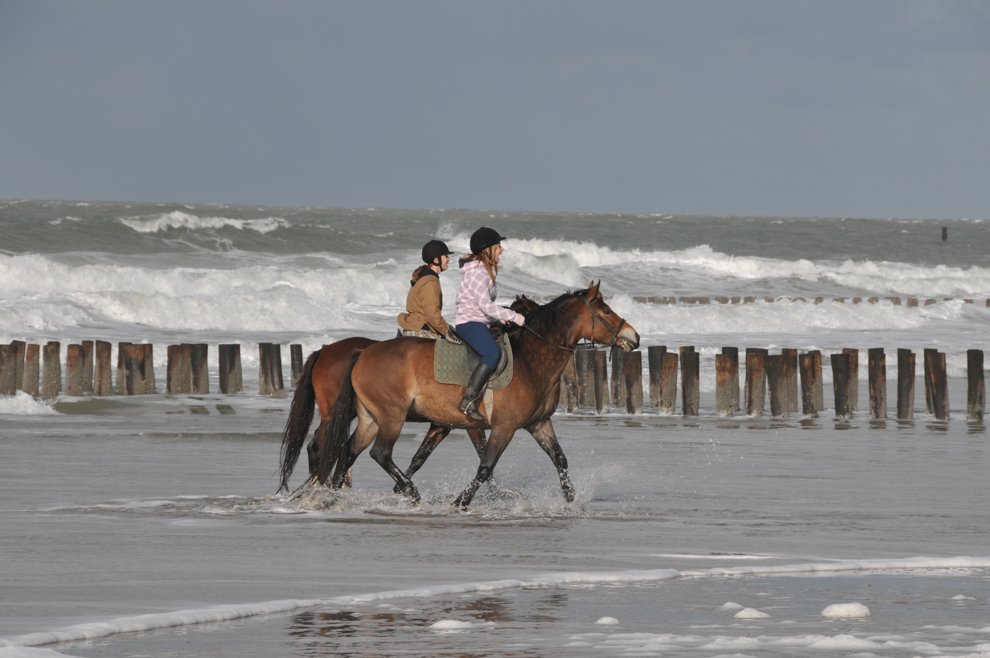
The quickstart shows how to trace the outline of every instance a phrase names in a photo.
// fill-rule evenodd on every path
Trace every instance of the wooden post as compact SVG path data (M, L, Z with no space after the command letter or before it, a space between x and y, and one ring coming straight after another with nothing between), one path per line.
M985 408L985 387L983 366L984 362L984 354L982 350L970 349L967 353L968 392L967 401L967 420L982 422Z
M260 343L259 348L260 359L259 374L259 394L279 398L285 398L285 393L282 370L280 345L271 343Z
M95 341L94 388L94 392L96 396L108 396L113 394L112 372L111 368L112 344L105 341Z
M123 385L124 395L143 395L146 389L147 367L145 344L126 343L123 349L123 370L124 376Z
M290 349L291 375L291 385L293 388L297 387L302 377L304 364L301 344L291 344Z
M94 341L89 340L81 342L83 353L82 380L82 388L83 392L94 393Z
M15 395L17 390L16 374L17 372L17 348L13 345L0 345L0 395Z
M25 361L22 390L30 395L36 397L40 397L40 360L41 352L40 345L36 344L31 344L26 346L25 353Z
M699 383L701 376L701 354L695 352L693 347L681 348L681 413L686 416L698 416L698 408L701 403L701 387Z
M715 355L716 375L716 412L718 417L731 417L733 412L732 403L732 393L731 389L732 377L732 362L731 355L725 353L725 349L723 347L723 353ZM738 352L736 356L738 359Z
M771 416L776 418L789 417L789 408L786 402L785 360L783 355L769 355L764 358L767 377L767 387L769 391Z
M787 411L795 413L799 411L798 402L799 395L797 349L787 348L783 348L781 352L783 359L783 372L785 399L786 402L785 406Z
M624 385L625 391L625 406L628 414L643 414L642 355L640 351L633 351L627 353L623 352L618 355L624 361L623 370L625 377Z
M830 356L833 376L833 385L835 405L835 418L851 418L850 388L851 370L851 357L849 353L835 353Z
M930 377L932 392L933 413L937 420L949 420L949 407L947 393L946 360L944 353L938 352L930 357L931 364Z
M60 359L60 343L56 341L50 341L44 346L43 351L42 397L48 397L57 396L62 390L62 375Z
M854 348L843 348L842 353L849 354L849 376L850 380L849 393L849 405L850 417L858 411L858 362L859 350Z
M578 387L578 402L580 408L595 407L594 369L592 363L594 357L592 349L579 349L575 351L575 366L577 375Z
M824 403L823 384L822 369L822 356L820 350L814 350L810 352L813 360L815 392L815 409L819 412L824 411L825 406Z
M9 344L13 347L15 352L15 384L17 390L23 390L24 382L26 351L26 343L23 341L15 340Z
M767 355L760 351L747 351L746 360L746 414L751 417L762 417L764 412L766 387L765 386L766 379L765 370Z
M649 346L647 351L648 355L649 375L649 389L650 403L653 409L659 410L661 405L662 393L662 375L664 356L666 353L666 346Z
M191 349L190 344L180 344L167 346L166 393L170 395L188 394L192 392Z
M568 359L561 376L561 398L563 399L565 410L569 413L579 413L578 396L578 382L574 356L572 354Z
M607 366L608 354L602 350L594 350L592 365L594 375L595 405L597 414L606 414L610 413L611 403L609 395L609 384Z
M741 410L740 403L739 368L738 359L738 347L721 347L721 354L727 356L729 362L727 367L729 372L729 377L728 390L730 409L730 413Z
M157 394L153 357L153 346L150 342L142 345L144 352L143 360L144 364L144 385L142 394Z
M191 393L197 395L205 395L210 393L209 381L208 358L208 344L189 344L191 379Z
M624 367L625 363L624 356L626 354L621 348L614 346L610 349L611 373L611 386L610 391L612 404L617 407L625 407L626 403L625 396L625 382Z
M933 415L934 411L932 396L931 379L931 359L938 353L937 349L931 348L925 348L923 358L924 371L923 376L925 384L926 406L926 412Z
M119 342L118 346L115 388L115 393L118 395L127 395L126 388L126 380L124 362L125 348L132 343L126 342Z
M908 349L898 349L898 379L897 416L898 420L909 420L913 418L915 375L915 355L913 351Z
M659 412L660 415L673 415L675 411L677 392L678 355L676 353L666 352L663 357L663 362L661 372L661 402Z
M817 387L816 376L814 365L814 357L812 353L800 354L799 361L803 410L803 414L813 418L818 416L817 400L815 391Z
M868 353L868 377L871 419L887 419L885 354L883 348L869 348Z
M83 367L85 355L82 345L78 344L71 344L67 346L66 371L66 382L65 391L67 396L82 396L84 388L83 375Z
M243 390L242 374L239 344L221 344L219 348L219 393L224 394L233 394Z
M755 353L761 354L765 357L770 353L767 349L761 348L746 348L746 356ZM747 401L750 397L749 386L750 383L748 373L746 379L744 382L743 399ZM764 359L764 368L763 381L761 384L764 390L764 396L765 394L765 385L766 381L765 364L765 358Z

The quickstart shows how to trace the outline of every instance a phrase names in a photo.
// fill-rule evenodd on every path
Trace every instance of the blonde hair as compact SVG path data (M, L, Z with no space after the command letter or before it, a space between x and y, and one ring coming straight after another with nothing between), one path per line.
M498 271L498 264L494 262L491 254L495 245L491 245L478 254L469 254L461 261L466 262L474 260L480 261L485 268L492 280L494 282Z

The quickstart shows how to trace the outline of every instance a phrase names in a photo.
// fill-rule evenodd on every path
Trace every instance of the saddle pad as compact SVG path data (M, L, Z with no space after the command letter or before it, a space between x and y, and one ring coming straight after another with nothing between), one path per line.
M457 345L445 340L438 340L435 347L434 362L434 368L436 381L443 384L451 384L461 386L467 386L472 370L468 363L468 346L464 344ZM501 347L507 356L507 363L503 371L489 382L488 387L494 390L500 390L506 387L511 381L513 374L513 356L508 336L503 334L500 340Z

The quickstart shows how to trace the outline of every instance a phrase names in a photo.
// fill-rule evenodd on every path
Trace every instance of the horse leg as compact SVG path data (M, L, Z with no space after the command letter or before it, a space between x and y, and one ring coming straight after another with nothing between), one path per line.
M307 447L307 452L309 468L309 479L315 481L317 474L319 459L319 455L321 448L325 442L325 430L326 424L322 419L314 434L313 439Z
M568 465L567 460L556 438L551 421L547 419L527 428L543 450L548 454L557 470L565 500L569 503L574 502L575 494L567 471Z
M444 427L437 425L431 425L430 429L405 472L405 478L410 479L418 471L443 439L450 433L450 428ZM394 493L401 493L403 489L401 484L397 482L394 489Z
M331 482L331 488L342 488L345 480L349 480L349 471L358 457L375 439L380 430L379 423L359 401L357 414L358 424L348 441L349 449L345 450L337 464Z
M455 499L453 505L464 510L470 503L481 484L490 479L494 468L502 453L512 439L514 434L515 428L500 428L492 428L492 433L485 447L477 473L470 485Z
M468 429L467 432L470 439L478 455L479 459L481 459L483 455L487 440L485 430L483 429Z
M421 500L417 489L410 478L399 469L392 459L392 449L400 433L402 424L398 424L394 427L385 423L380 423L379 430L369 455L396 481L396 488L407 495L415 504Z

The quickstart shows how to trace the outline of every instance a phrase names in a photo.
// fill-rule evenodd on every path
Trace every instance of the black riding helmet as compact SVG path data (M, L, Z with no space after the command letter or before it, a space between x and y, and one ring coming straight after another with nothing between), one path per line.
M431 265L435 264L436 259L444 255L450 255L454 253L450 251L445 243L439 240L431 240L422 248L422 258L424 262Z
M478 255L487 248L500 242L506 238L493 229L485 227L481 227L472 234L470 241L470 247L473 254Z

